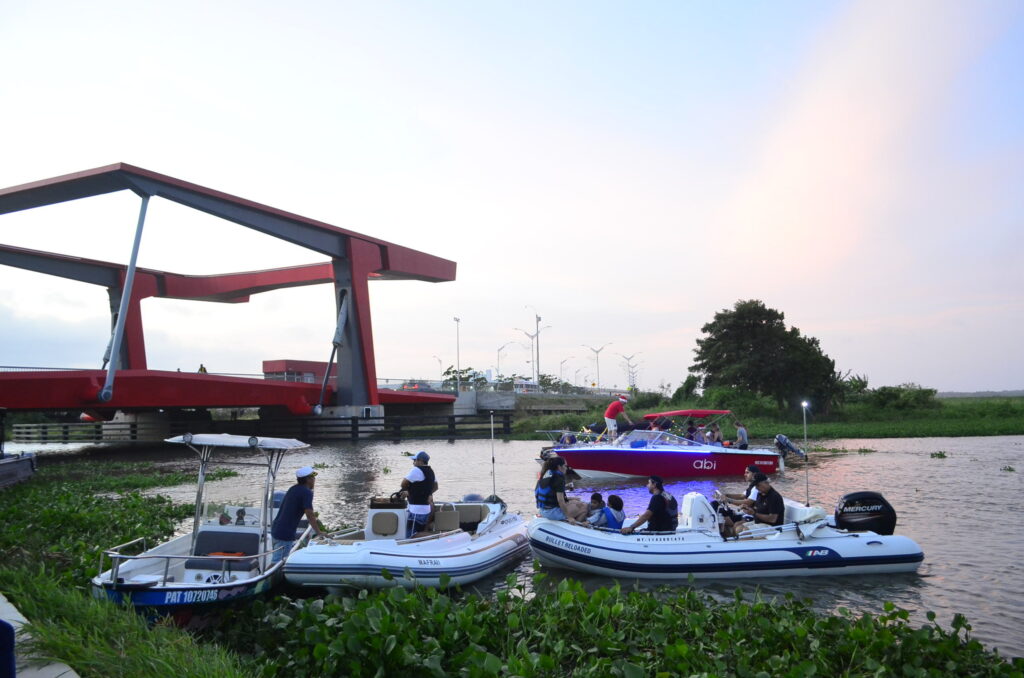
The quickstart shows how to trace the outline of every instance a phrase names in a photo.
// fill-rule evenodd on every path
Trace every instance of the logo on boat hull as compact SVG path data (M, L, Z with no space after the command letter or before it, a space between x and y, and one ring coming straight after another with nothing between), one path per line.
M716 462L708 459L700 459L693 462L693 468L701 470L712 470L716 468Z
M805 552L805 557L826 557L832 554L831 553L830 549L812 549Z

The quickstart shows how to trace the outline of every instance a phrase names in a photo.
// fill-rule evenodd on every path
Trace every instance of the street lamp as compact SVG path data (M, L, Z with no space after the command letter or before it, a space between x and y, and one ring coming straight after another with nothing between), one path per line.
M578 376L580 371L584 371L585 367L581 367L581 368L576 369L574 375L574 384L575 386L579 386L579 378Z
M461 391L461 377L460 354L460 318L454 316L454 320L456 324L457 354L456 368L457 386L457 396Z
M614 342L609 342L597 349L594 348L587 345L581 345L594 352L595 356L596 365L597 381L597 387L600 389L601 385L599 363L599 355L602 350L606 347L612 344Z
M563 382L563 367L565 362L574 358L574 356L570 356L560 362L559 375L559 383Z
M534 383L539 384L539 379L540 373L537 367L537 353L539 353L539 348L535 354L535 342L539 343L539 332L552 326L546 326L542 328L538 327L534 334L520 328L512 328L521 332L529 338L531 339L531 359L530 361L533 365L533 375Z
M500 375L500 356L502 351L508 346L516 342L508 342L501 346L497 349L496 362L496 380Z
M627 382L629 388L635 388L636 374L632 360L635 356L640 354L640 352L627 356L620 353L616 353L625 360L626 364Z
M443 363L441 359L437 356L433 354L433 358L438 362L439 375L443 382Z

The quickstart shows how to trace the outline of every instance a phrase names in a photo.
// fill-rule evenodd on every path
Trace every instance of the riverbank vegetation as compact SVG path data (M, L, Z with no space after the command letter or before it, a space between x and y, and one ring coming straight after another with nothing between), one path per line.
M885 388L886 399L861 398L825 415L808 408L807 433L810 439L913 437L950 437L1024 434L1024 398L972 398L938 399L931 390L912 385ZM644 394L632 399L627 409L634 422L646 413L682 409L729 409L735 415L718 420L726 439L735 438L734 418L739 418L746 426L751 438L770 439L780 432L799 442L803 435L803 411L780 411L764 398L722 389L712 389L699 396L687 399ZM516 421L514 429L517 438L543 438L534 431L567 429L577 431L593 423L603 422L603 408L596 408L584 414L568 414L523 418Z
M819 615L792 598L779 602L740 598L722 604L684 586L655 595L615 587L589 592L574 580L541 574L528 586L512 578L498 595L395 589L373 593L292 599L282 596L226 611L219 622L194 635L163 622L151 627L134 611L90 598L88 583L98 564L97 549L142 536L154 541L170 536L179 522L192 514L192 507L141 494L138 489L194 481L194 476L165 476L149 465L65 461L43 465L34 479L0 493L9 514L0 532L0 590L30 618L34 653L69 663L83 678L129 676L317 676L340 675L478 676L819 675L941 675L1024 676L1024 659L1008 661L971 639L968 621L958 616L948 630L931 624L912 628L906 612L888 605L876 615Z

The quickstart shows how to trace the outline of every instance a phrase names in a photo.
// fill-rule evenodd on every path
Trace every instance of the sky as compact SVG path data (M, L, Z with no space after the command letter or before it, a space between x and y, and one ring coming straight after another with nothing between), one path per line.
M1019 0L726 3L670 2L298 2L237 1L156 3L8 0L0 5L0 188L121 161L456 261L455 282L379 281L370 283L378 377L429 380L450 364L493 370L500 356L501 373L532 374L530 339L540 315L540 370L572 382L626 386L625 356L632 356L641 389L676 388L686 376L702 326L740 300L759 299L820 344L842 372L865 376L872 387L912 382L943 391L1024 389L1020 341L1024 315L1024 8ZM235 305L148 299L142 304L150 368L259 374L263 359L328 360L336 317L329 285L270 292ZM111 330L105 289L0 266L0 366L99 367ZM215 274L317 262L317 254L157 198L150 202L138 265L185 274ZM125 192L0 216L0 243L122 263L129 259L139 206L138 197Z

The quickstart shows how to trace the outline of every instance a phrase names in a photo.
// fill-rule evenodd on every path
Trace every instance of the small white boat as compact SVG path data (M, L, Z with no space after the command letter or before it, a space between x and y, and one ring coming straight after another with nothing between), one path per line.
M538 560L547 565L611 577L664 579L764 577L915 572L924 558L921 548L910 538L892 534L896 514L880 494L869 492L854 493L841 499L834 519L818 507L805 507L787 500L785 524L777 527L758 527L737 538L724 539L719 533L719 517L703 494L692 492L683 497L680 526L675 532L621 534L617 531L585 528L540 518L529 524L530 543Z
M505 503L495 496L479 501L436 503L433 522L428 531L412 537L406 535L407 503L396 495L386 498L372 498L365 526L333 534L294 552L285 564L284 575L289 584L310 587L325 587L331 590L346 588L365 588L461 585L471 583L521 560L529 551L525 520L517 513L508 513Z
M165 441L186 445L196 452L200 461L195 513L192 531L149 549L141 538L101 551L99 573L91 582L94 596L132 605L158 614L183 613L179 618L183 621L194 612L268 592L280 576L282 561L271 563L273 553L270 530L274 513L274 482L284 454L290 451L307 448L307 444L297 440L220 434L186 434ZM213 515L205 516L203 499L206 474L216 450L221 448L249 448L263 453L263 460L233 463L267 466L261 507L221 506ZM307 539L312 528L307 527L299 539ZM143 552L131 556L140 545ZM103 570L109 560L110 568Z

